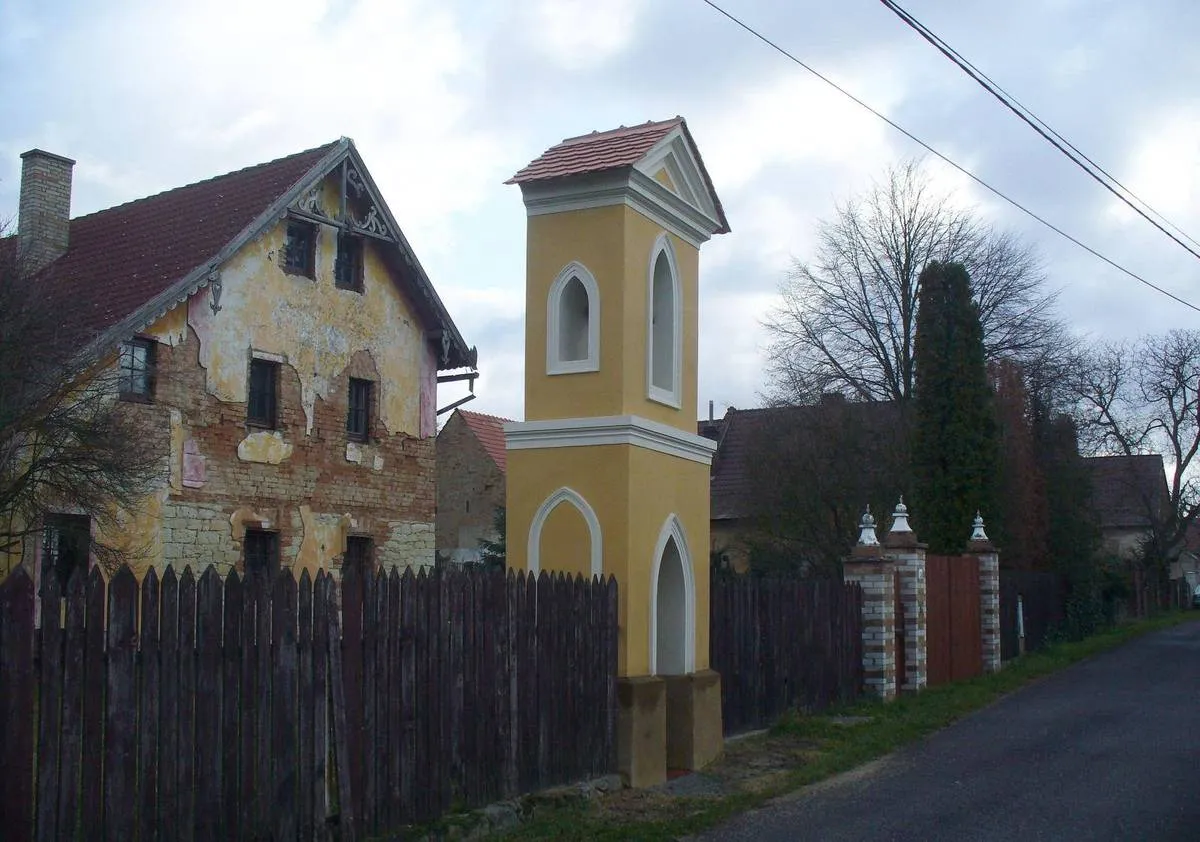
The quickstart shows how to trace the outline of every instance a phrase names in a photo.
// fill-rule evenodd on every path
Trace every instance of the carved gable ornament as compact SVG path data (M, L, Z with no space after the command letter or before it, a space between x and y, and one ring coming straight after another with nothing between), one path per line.
M396 243L398 239L380 198L354 161L348 156L304 191L289 209L300 216L337 227L342 230ZM330 174L340 178L340 188L338 192L338 208L332 209L325 207L326 195L322 188Z

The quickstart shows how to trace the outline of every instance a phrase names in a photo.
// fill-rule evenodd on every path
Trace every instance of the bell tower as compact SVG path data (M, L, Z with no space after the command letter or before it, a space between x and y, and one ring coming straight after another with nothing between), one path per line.
M708 665L709 585L709 472L714 444L696 433L699 284L699 249L713 234L729 232L725 215L684 119L677 118L570 138L553 147L509 179L521 187L527 214L525 421L507 426L507 554L512 567L617 577L619 592L618 752L621 772L632 786L652 785L665 779L667 769L694 769L709 763L722 749L719 676Z

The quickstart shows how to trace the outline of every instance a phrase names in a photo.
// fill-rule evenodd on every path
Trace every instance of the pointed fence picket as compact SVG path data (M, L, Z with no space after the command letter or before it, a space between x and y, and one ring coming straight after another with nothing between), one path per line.
M615 581L458 569L358 574L348 569L340 582L326 574L219 576L215 570L149 572L140 583L128 567L106 581L98 569L74 574L65 587L51 576L38 594L23 568L0 583L0 764L6 771L6 786L0 789L0 827L5 838L125 840L329 839L333 821L340 839L370 838L438 817L453 805L476 806L538 788L610 773L616 769L617 590Z

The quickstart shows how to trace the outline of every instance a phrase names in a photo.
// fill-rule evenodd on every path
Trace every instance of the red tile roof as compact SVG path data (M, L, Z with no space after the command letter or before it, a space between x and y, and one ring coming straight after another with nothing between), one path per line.
M728 233L730 229L721 204L684 119L677 116L668 120L647 122L638 126L625 127L568 138L549 149L510 178L506 184L521 184L582 175L633 166L655 146L677 128L681 128L695 158L708 191L714 202L720 227L715 233Z
M512 421L491 415L458 409L456 410L493 460L502 473L506 473L506 445L503 425Z
M649 122L633 127L622 126L613 130L592 133L566 139L551 148L518 172L506 183L515 184L590 173L634 165L668 134L683 123L682 118L678 117L666 121Z
M69 250L45 270L42 280L49 295L61 301L67 329L95 335L118 323L212 258L300 179L337 145L336 142L70 220Z
M1151 507L1164 511L1169 507L1169 493L1167 488L1163 457L1158 454L1148 455L1086 457L1082 461L1090 475L1092 504L1101 528L1147 528L1151 525L1150 512Z
M711 520L736 520L755 517L781 502L776 497L780 489L761 486L761 466L764 454L771 453L783 458L812 451L823 446L823 433L831 424L841 426L852 423L854 428L872 431L870 439L882 449L888 447L901 424L900 409L892 402L849 402L828 398L819 405L765 408L742 410L730 408L723 419L698 422L698 434L717 441L718 447L712 464L710 482Z

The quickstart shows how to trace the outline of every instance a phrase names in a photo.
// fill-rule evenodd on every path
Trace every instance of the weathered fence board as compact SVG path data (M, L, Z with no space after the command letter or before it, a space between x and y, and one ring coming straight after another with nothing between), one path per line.
M434 819L453 804L476 806L538 788L615 770L617 594L615 581L466 570L381 573L337 583L327 574L222 576L214 570L149 573L141 583L124 567L107 584L99 570L73 575L63 595L58 580L46 582L39 603L29 576L22 569L0 584L0 677L0 762L9 782L0 792L0 818L5 838L139 840L326 839L335 813L339 839L391 834L411 823Z
M710 592L710 663L721 676L724 733L732 734L769 725L792 708L818 709L859 696L862 684L860 588L856 585L845 585L838 581L817 581L783 578L752 578L713 574ZM607 753L613 752L612 737L607 735Z

